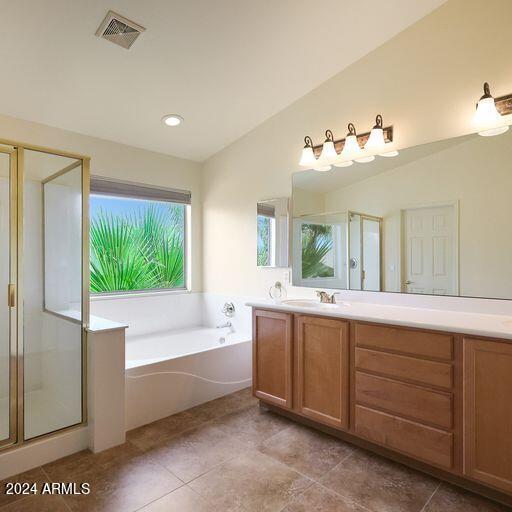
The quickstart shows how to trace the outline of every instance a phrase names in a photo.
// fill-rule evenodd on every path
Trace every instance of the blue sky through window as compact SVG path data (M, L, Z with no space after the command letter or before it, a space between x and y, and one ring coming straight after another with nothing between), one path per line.
M116 216L121 215L119 216L131 215L147 208L150 204L162 211L167 211L169 203L156 201L151 201L133 198L125 198L110 196L90 194L90 217L95 218L100 211Z

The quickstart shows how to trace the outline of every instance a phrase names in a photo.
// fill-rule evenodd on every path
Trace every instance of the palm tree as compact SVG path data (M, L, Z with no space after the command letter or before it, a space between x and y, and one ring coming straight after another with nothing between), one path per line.
M325 257L333 247L332 228L330 225L313 224L302 224L302 278L333 277L334 273L333 267L326 265L323 261Z
M180 205L169 204L164 208L151 205L131 215L112 215L101 210L91 221L90 237L91 245L91 261L90 265L91 281L91 291L95 293L162 288L184 287L184 208Z

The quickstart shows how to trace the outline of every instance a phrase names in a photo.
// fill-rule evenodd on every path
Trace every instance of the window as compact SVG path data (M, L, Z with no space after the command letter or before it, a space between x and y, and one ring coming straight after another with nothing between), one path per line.
M191 200L190 192L185 192L124 183L97 178L91 178L90 214L91 293L106 293L164 289L184 289L186 285L186 245L185 241L187 213Z

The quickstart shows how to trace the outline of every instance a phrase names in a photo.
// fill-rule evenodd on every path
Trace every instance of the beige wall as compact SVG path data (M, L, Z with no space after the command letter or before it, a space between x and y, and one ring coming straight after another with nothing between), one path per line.
M0 115L0 138L70 151L91 157L91 173L123 180L188 190L192 191L192 239L191 243L192 289L198 292L202 287L202 209L201 186L201 164L195 162L87 136L39 124Z
M397 147L402 148L471 132L470 120L484 80L490 81L495 97L512 91L512 68L509 64L510 34L509 20L512 16L512 3L508 0L450 0L440 8L322 85L207 161L204 168L203 189L203 207L204 287L206 291L251 294L265 294L272 282L283 277L282 270L257 269L256 264L255 208L258 200L291 194L291 175L296 169L304 135L310 134L316 142L322 141L324 129L331 128L338 138L346 133L346 124L351 120L361 132L369 129L376 114L382 113L385 124L394 124ZM324 58L337 58L328 54Z

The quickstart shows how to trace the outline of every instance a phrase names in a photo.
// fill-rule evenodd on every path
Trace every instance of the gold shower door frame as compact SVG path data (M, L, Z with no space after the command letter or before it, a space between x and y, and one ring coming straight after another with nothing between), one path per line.
M0 153L10 154L10 285L6 295L9 302L10 320L10 425L9 438L0 442L0 451L11 449L52 436L57 432L67 431L81 427L87 423L87 331L89 324L89 279L89 202L90 180L90 157L82 155L35 145L22 143L0 138ZM26 440L24 438L24 358L23 335L23 198L24 172L24 149L80 160L82 167L82 314L82 376L82 422Z

